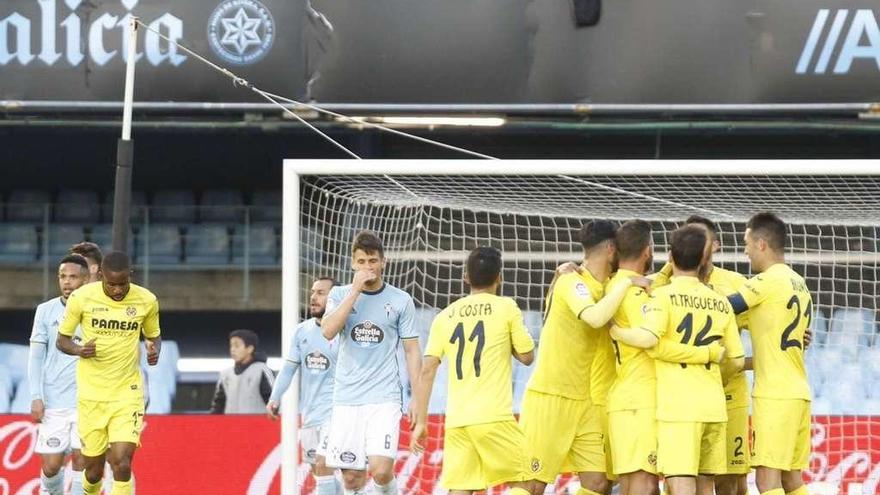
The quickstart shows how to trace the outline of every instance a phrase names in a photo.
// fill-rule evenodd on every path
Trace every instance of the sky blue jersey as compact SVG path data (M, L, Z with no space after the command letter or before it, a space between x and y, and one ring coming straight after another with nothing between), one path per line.
M39 398L43 400L46 409L71 408L76 407L76 366L78 357L64 354L56 346L59 324L64 315L65 307L60 296L39 305L36 310L30 341L32 349L30 354L29 373L29 382L32 400ZM81 345L81 329L77 326L73 340ZM45 351L40 350L45 346Z
M398 345L401 339L418 339L418 332L414 325L414 304L410 294L386 283L375 292L361 291L340 334L340 345L334 389L333 405L358 405L391 402L402 403L402 393L397 356ZM325 318L332 313L351 290L351 285L333 287L328 296Z

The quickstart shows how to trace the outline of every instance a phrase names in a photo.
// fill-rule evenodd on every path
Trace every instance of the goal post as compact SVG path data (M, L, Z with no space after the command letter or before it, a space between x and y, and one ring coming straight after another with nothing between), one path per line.
M777 212L789 226L788 262L805 277L816 301L814 349L807 351L808 374L815 388L814 429L815 468L808 475L815 485L876 484L880 475L848 465L845 458L852 452L866 457L869 465L880 464L880 442L871 445L859 432L880 430L880 400L880 363L880 338L877 333L877 301L880 294L880 161L860 160L285 160L283 171L282 292L282 350L286 352L307 299L307 282L318 275L333 275L343 283L350 281L349 251L354 231L366 228L376 231L384 240L388 262L384 278L414 296L423 346L432 314L466 293L461 277L467 251L485 243L500 248L504 258L503 292L517 299L533 337L540 343L540 316L546 287L557 264L582 258L574 233L584 221L600 218L621 221L638 218L650 221L654 230L655 268L665 259L668 236L689 215L700 214L718 223L722 247L713 262L749 276L749 265L741 244L745 221L755 212L767 210ZM299 493L298 472L297 389L286 394L282 407L282 494ZM429 455L402 463L400 488L407 493L426 493L435 490L442 447ZM431 413L442 415L445 366L436 384ZM514 367L516 408L530 370ZM845 386L825 387L825 381L833 376L850 382Z

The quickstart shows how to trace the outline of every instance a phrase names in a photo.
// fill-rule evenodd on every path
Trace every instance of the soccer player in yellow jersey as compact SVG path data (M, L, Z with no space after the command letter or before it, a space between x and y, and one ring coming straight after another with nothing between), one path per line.
M697 493L697 475L701 476L700 495L713 495L712 475L726 472L725 433L727 417L720 367L714 364L694 365L662 353L654 353L657 379L657 400L658 470L664 474L672 495L693 495ZM698 348L721 341L733 359L729 369L736 370L744 365L743 350L734 313L726 298L704 285L699 278L700 268L708 250L706 229L688 224L672 233L670 255L673 265L673 277L670 284L654 290L645 309L645 317L641 328L612 328L612 337L639 348L661 347L665 342L678 343Z
M70 294L56 344L64 353L80 356L77 367L77 406L79 418L78 430L82 441L82 453L85 463L83 486L85 495L100 494L105 457L111 466L114 478L111 495L128 495L132 493L131 458L139 445L144 413L143 385L138 362L140 334L145 336L148 364L155 365L158 361L161 342L157 298L148 290L130 283L131 267L129 257L123 252L110 252L101 263L102 281L86 285ZM78 345L71 340L78 324L81 328L84 345Z
M614 473L620 477L622 495L656 493L658 489L656 462L657 458L657 436L655 415L656 401L656 384L654 359L642 348L614 339L613 343L617 367L616 377L609 392L607 408L612 458ZM650 224L639 219L624 223L617 231L616 240L619 269L607 286L612 287L629 278L642 276L653 266L653 244ZM613 317L613 325L625 328L641 326L648 297L644 289L632 287L627 290L623 300ZM696 364L707 364L711 356L707 349L697 349L674 342L664 342L656 351L666 358ZM716 356L720 354L720 349L716 349Z
M560 275L549 288L545 304L544 320L535 370L526 388L520 418L529 454L533 493L542 493L547 484L553 483L561 472L578 472L581 487L577 495L603 494L607 488L605 450L599 411L591 402L591 368L601 332L607 332L606 324L616 310L628 288L635 282L648 287L649 281L638 277L624 280L605 294L603 284L610 274L615 254L614 235L616 226L610 221L593 221L583 226L578 234L585 254L580 271Z
M802 470L808 467L811 445L811 393L804 365L804 335L812 316L812 298L803 278L785 264L786 224L772 213L758 213L748 221L745 236L745 250L755 276L748 280L740 291L729 298L737 314L747 310L753 345L755 377L753 391L753 422L754 440L752 464L756 469L756 483L761 493L767 495L805 495L808 491L803 483Z
M607 329L603 329L599 333L595 355L590 370L590 397L599 418L603 442L606 465L605 470L605 476L609 483L605 493L610 493L611 483L618 479L614 472L611 449L607 411L607 402L610 389L616 377L616 360L611 338Z
M528 495L528 474L523 435L512 413L512 382L511 355L524 364L530 365L534 358L534 343L525 327L520 309L513 299L496 295L501 282L502 259L499 250L489 247L480 247L472 250L467 260L465 280L471 287L470 295L455 302L438 314L432 324L414 399L415 424L410 446L415 453L423 453L427 430L428 405L437 370L444 356L449 359L448 398L445 422L444 455L441 485L453 495L468 494L507 482L513 495Z

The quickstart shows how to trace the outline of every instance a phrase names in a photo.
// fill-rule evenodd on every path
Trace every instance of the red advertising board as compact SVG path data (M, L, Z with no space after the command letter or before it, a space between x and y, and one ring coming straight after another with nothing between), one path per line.
M210 493L220 495L266 495L279 493L281 455L279 423L270 421L260 416L200 416L170 415L148 417L142 447L136 455L134 466L137 495L180 493ZM805 476L812 493L833 494L876 494L880 484L880 417L814 416L812 466ZM32 452L36 437L36 427L26 416L0 415L0 495L37 495L39 484L39 457ZM403 424L397 468L399 487L407 495L443 493L437 483L442 462L442 416L433 416L430 428L430 439L425 453L419 458L408 453L408 429ZM577 480L565 475L557 484L558 490ZM314 482L306 477L303 493L312 492ZM306 472L307 466L301 466L301 474Z

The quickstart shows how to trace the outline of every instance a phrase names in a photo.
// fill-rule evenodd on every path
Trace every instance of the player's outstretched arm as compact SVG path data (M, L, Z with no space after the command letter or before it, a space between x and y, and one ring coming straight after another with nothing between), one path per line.
M440 359L434 356L425 356L421 364L418 378L414 384L414 391L413 398L411 402L411 409L414 414L410 448L413 453L420 454L425 450L425 440L427 436L427 425L428 407L437 371L441 362Z
M646 329L642 328L623 328L616 325L611 327L610 334L613 339L631 346L643 349L648 349L657 345L659 341L658 337Z
M713 342L706 346L694 346L668 340L664 339L660 339L657 345L647 350L648 355L654 359L668 362L684 364L704 364L713 363L717 364L721 363L727 350L717 342Z
M282 396L287 391L300 364L286 359L283 366L275 380L266 408L268 417L274 420L278 418L278 413Z
M586 308L580 313L579 318L594 328L600 328L609 322L621 304L626 294L628 289L634 285L647 289L651 285L651 281L642 277L633 277L617 283L610 291L608 291L602 299L595 304Z
M335 288L331 290L328 296L328 300L326 312L321 321L321 330L323 335L326 339L331 340L343 329L347 319L350 314L357 299L363 290L365 285L376 278L375 273L367 270L360 270L355 272L349 293L340 300L336 300L335 295L338 294Z

